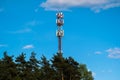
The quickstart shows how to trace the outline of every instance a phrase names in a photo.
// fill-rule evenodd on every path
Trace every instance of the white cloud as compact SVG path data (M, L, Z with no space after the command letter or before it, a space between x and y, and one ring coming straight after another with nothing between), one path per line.
M0 47L7 47L7 45L5 44L0 44Z
M102 52L98 51L96 51L95 54L102 54Z
M95 11L96 12L100 12L98 11L103 10L116 7L120 7L120 0L46 0L46 2L41 3L40 6L44 8L46 9L44 10L67 10L72 7L82 7L89 8Z
M35 47L32 45L26 45L22 48L25 49L31 49Z
M115 58L116 59L120 58L120 48L111 48L105 51L108 53L108 57L111 58Z
M92 76L95 77L96 75L96 73L94 72L92 72Z
M116 7L120 7L120 1L117 3L112 3L104 6L103 9L107 9Z
M114 72L110 69L105 69L107 70L101 70L102 73L107 73L105 72L110 73Z
M27 21L24 25L20 26L25 28L21 29L20 29L13 31L8 31L8 33L16 34L27 33L34 31L32 30L33 26L35 26L41 24L43 24L39 21L33 20L28 22Z
M33 20L29 22L27 22L25 26L35 26L40 24L42 22L39 21ZM36 9L35 11L37 12L39 10Z
M15 31L14 31L9 32L15 34L22 33L27 33L33 31L31 29L27 28L19 30Z

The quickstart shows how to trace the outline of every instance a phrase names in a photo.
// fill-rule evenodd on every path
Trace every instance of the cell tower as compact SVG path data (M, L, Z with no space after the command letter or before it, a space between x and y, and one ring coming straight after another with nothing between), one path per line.
M62 53L62 38L64 35L64 30L62 30L62 27L64 23L64 19L63 18L64 16L62 12L58 12L56 15L56 19L57 17L56 22L58 29L57 27L56 35L58 38L58 53Z

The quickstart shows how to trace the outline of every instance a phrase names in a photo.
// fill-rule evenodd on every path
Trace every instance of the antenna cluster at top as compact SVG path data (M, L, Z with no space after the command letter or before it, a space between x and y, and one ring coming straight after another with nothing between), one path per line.
M63 18L64 16L62 12L58 12L56 15L57 18L56 21L57 26L59 27L63 26L64 22Z

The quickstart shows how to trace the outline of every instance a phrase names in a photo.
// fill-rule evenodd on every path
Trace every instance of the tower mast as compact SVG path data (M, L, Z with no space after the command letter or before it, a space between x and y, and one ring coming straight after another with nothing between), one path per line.
M62 54L62 38L64 35L64 30L62 30L62 27L64 23L64 19L63 18L64 16L62 12L58 12L56 15L56 19L57 17L56 21L57 27L56 35L58 38L58 53L61 54ZM61 80L64 80L63 71L62 69L61 76Z
M64 21L63 17L64 17L62 12L58 12L56 15L57 19L56 18L56 22L58 29L57 27L56 35L58 38L58 53L62 53L62 38L64 35L64 30L62 30L62 27L64 23Z

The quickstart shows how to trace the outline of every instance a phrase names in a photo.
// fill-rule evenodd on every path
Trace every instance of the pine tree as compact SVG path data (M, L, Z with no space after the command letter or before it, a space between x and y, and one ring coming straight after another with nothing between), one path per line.
M64 79L63 75L64 63L65 60L64 59L62 53L56 53L58 54L54 55L51 61L52 62L52 66L56 73L54 74L56 79L56 80L60 80Z
M26 71L28 71L26 67L27 63L25 59L25 54L23 53L17 57L15 61L17 66L18 67L16 67L18 71L18 75L21 79L22 80L26 80L27 74L28 72Z
M17 72L16 65L13 61L13 56L8 56L6 51L5 53L4 51L4 57L3 57L1 61L0 59L0 80L15 80L17 75Z
M65 58L62 53L58 53L53 56L52 59L48 60L47 59L45 56L42 56L40 61L36 59L35 54L36 53L32 52L30 57L28 61L25 60L25 54L23 53L18 56L15 61L14 63L13 58L13 56L8 56L6 51L5 53L4 51L4 55L2 59L0 59L0 80L94 80L93 75L92 77L92 72L88 70L85 64L81 64L76 61L71 57Z
M83 80L94 80L93 75L92 77L92 72L90 70L89 72L85 64L79 64L79 69L78 70L80 73L80 79Z
M79 63L75 61L72 57L68 57L70 58L66 58L66 65L65 69L66 67L65 72L65 76L66 76L65 80L80 80L78 68Z
M49 60L47 60L45 56L42 56L41 59L41 79L44 80L55 80L55 72L52 68L50 62L49 64Z
M33 52L32 52L28 62L27 68L29 71L29 75L30 73L29 77L30 79L28 80L40 80L40 74L41 76L40 69L40 61L37 60L35 56L36 54Z

